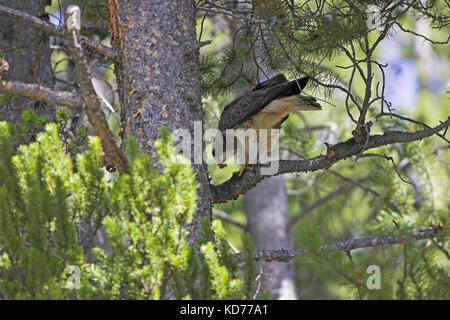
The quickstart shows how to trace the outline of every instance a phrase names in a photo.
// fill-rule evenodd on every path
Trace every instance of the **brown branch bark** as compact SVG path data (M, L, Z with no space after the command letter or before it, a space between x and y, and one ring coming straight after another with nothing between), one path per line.
M79 81L84 104L84 109L88 118L94 129L95 134L100 137L103 150L111 161L114 167L122 174L127 173L128 169L128 165L125 157L122 152L116 144L116 140L108 125L107 121L102 109L101 104L95 92L91 79L92 79L86 58L80 45L80 38L78 32L74 31L71 34L67 33L65 39L76 68L77 76Z
M53 25L42 20L38 18L18 10L17 10L0 5L0 16L6 16L17 20L27 24L32 27L36 29L40 30L52 35L64 37L66 34L64 27ZM85 49L92 53L100 54L108 58L115 59L117 56L117 52L113 49L105 46L98 42L90 40L87 37L81 36L81 43Z
M4 94L13 95L18 95L27 97L35 99L46 103L51 105L60 106L64 106L74 108L80 108L84 104L82 97L78 93L65 91L58 91L54 90L34 84L27 84L22 82L1 80L0 76L0 93Z
M368 237L339 241L329 245L324 245L319 247L317 250L323 253L340 251L349 252L352 250L360 248L374 247L389 246L399 244L406 244L412 241L445 237L449 237L447 228L445 227L435 226L425 230L416 231L408 234L398 236L396 235L392 235L376 237ZM295 249L289 250L282 249L278 250L258 250L252 254L255 256L255 261L273 261L286 262L297 259L309 253L308 249ZM242 252L232 255L239 263L244 261L246 253Z
M337 162L352 156L358 155L367 150L382 146L398 143L405 143L419 140L434 135L440 131L450 126L450 117L447 120L435 127L422 130L411 133L402 131L387 131L381 135L373 135L369 137L367 143L363 141L358 142L353 138L337 144L333 146L329 145L327 155L320 155L313 158L302 160L280 160L277 175L286 173L314 171L321 169L327 169ZM246 171L242 177L234 176L229 180L219 185L211 185L212 199L212 203L219 203L235 199L246 192L268 176L261 175L261 169L264 165L256 165L252 171Z

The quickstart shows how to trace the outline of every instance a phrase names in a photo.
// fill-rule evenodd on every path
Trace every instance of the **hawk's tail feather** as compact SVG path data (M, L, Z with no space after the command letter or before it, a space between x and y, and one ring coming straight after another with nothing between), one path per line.
M322 108L320 104L318 103L316 98L310 96L306 96L298 95L297 98L298 99L296 105L297 109L300 110L321 110Z

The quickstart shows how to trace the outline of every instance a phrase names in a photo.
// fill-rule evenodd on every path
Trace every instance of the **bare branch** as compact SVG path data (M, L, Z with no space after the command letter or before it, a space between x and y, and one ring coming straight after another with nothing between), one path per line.
M346 158L357 155L364 151L378 147L398 143L403 143L415 141L434 135L450 126L450 117L446 121L433 128L429 128L411 133L402 131L387 131L381 135L370 135L366 144L363 140L358 142L353 138L329 147L327 155L321 155L313 158L301 160L280 160L277 175L287 173L313 171L321 169L327 169L337 162ZM252 171L245 171L242 177L234 176L229 180L219 185L211 185L211 191L213 196L212 203L219 203L234 199L246 192L268 176L261 175L261 169L264 165L256 165Z
M74 108L81 108L83 104L82 97L77 93L73 92L61 91L57 91L44 87L34 84L28 84L21 82L15 82L11 81L1 80L0 83L0 93L4 94L13 95L18 95L27 97L35 99L46 103L51 105L58 106L62 106Z
M52 35L64 37L66 33L64 28L59 26L54 25L46 22L38 18L18 10L17 10L0 5L0 16L4 16L12 18L25 23L34 28L45 32ZM113 49L105 46L98 42L89 39L81 35L81 43L89 52L93 53L100 54L108 58L115 59L117 56L117 52Z
M323 245L318 248L318 252L326 253L340 251L349 252L352 250L360 248L377 247L388 246L408 243L412 241L427 239L442 238L449 237L447 228L438 226L427 229L418 231L403 235L392 235L376 237L368 237L339 241L329 245ZM286 262L297 259L311 252L305 249L293 249L289 250L281 249L279 250L259 250L253 253L256 261L273 261ZM242 252L232 255L239 263L244 261L246 253Z
M365 191L373 194L376 196L380 196L380 192L379 194L377 191L366 186L361 183L361 180L355 180L344 176L337 172L333 170L328 170L328 171L342 179L356 185L356 186Z
M447 40L443 41L435 41L421 34L415 32L411 30L404 28L400 23L396 22L395 21L395 25L397 25L403 32L412 34L415 36L420 37L426 41L427 41L433 44L448 44L450 40L450 34L447 38Z
M443 245L439 243L434 239L432 239L432 242L437 246L439 250L443 252L447 259L450 260L450 253L445 249Z
M419 125L423 127L424 128L430 128L430 126L429 126L423 122L416 120L397 114L391 112L387 113L382 112L376 117L384 116L388 116L393 117ZM436 133L437 136L441 138L449 144L450 144L450 142L449 140L445 138L445 131L444 134Z
M229 11L223 9L206 7L197 7L197 10L211 13L216 14L222 14L236 18L241 20L248 21L255 23L261 23L263 24L267 22L265 20L257 19L253 19L247 16L239 14Z

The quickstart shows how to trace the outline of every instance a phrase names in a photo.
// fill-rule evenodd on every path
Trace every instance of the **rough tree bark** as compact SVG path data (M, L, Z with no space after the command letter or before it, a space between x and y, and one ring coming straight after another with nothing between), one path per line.
M287 203L287 195L283 177L281 176L274 176L263 181L254 188L245 194L244 201L245 210L247 214L247 225L253 241L256 250L266 248L294 248L292 233L287 227L289 220L289 213ZM268 289L269 295L271 299L275 299L290 300L297 299L297 293L295 284L294 261L288 262L260 262L263 272L263 280L262 289Z
M113 44L119 54L119 61L115 64L119 95L122 107L122 137L134 136L140 149L154 154L153 144L160 134L161 126L167 126L170 130L179 129L188 129L193 137L194 122L203 123L203 112L201 104L201 87L199 79L199 52L196 40L196 26L194 4L193 0L163 1L143 1L109 0L113 37ZM197 221L201 216L212 216L208 175L206 164L193 164L199 186L197 190L198 197L196 214L191 229L192 239L196 239L198 235ZM196 141L196 147L202 146L203 141Z
M28 83L39 83L48 88L52 88L54 83L50 60L50 48L48 35L42 32L38 32L21 22L11 18L0 17L0 50L9 64L10 70L2 76L4 80L16 80ZM54 107L39 101L21 96L15 96L9 103L4 106L0 106L0 117L10 122L18 122L21 118L21 113L28 108L34 108L37 114L43 116L47 116L52 120L54 116ZM0 5L4 5L8 7L22 11L37 17L39 12L42 13L45 6L46 0L0 0ZM42 1L44 7L39 8Z

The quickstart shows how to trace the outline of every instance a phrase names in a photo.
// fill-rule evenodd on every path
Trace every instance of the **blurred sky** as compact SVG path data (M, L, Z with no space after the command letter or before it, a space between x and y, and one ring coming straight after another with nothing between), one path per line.
M420 85L416 63L413 59L404 57L405 44L401 40L399 37L393 37L385 40L382 44L379 56L380 63L387 64L389 65L385 68L385 75L386 79L385 92L386 99L391 102L393 107L397 109L402 109L417 106L420 89Z
M444 57L440 57L432 48L430 44L422 39L405 34L397 30L392 36L384 40L380 45L379 58L379 62L388 65L385 69L386 82L385 95L387 100L392 102L392 108L405 110L410 108L415 109L419 107L419 95L421 90L426 90L433 94L439 95L445 92L449 76L448 63ZM422 78L422 89L419 74ZM413 57L409 54L406 53L413 52Z

